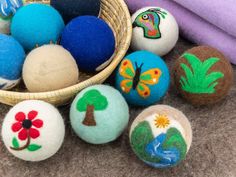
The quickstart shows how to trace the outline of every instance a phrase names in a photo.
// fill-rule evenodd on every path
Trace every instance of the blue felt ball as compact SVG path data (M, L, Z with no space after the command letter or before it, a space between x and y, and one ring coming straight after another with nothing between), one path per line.
M22 45L26 51L29 51L38 46L51 43L56 43L58 40L64 27L64 22L61 16L58 12L58 11L51 7L47 5L41 4L31 4L23 7L18 10L14 16L12 20L11 28L11 32L12 36L18 40Z
M25 57L25 53L23 47L12 37L7 35L1 34L0 35L0 89L9 89L16 85L21 77L21 74L24 61Z
M147 106L155 103L161 100L165 95L169 87L170 81L170 74L167 66L163 60L158 56L150 52L146 51L138 51L126 56L118 67L116 74L116 87L123 95L126 99L129 104L140 106Z
M61 41L61 45L70 52L75 59L80 69L89 72L98 71L104 68L103 64L109 60L113 54L115 50L115 38L111 28L106 24L104 20L98 18L93 16L82 16L74 19L66 26L62 34Z
M100 12L101 0L62 0L51 0L50 3L53 7L59 11L63 17L63 20L64 18L65 22L69 22L71 20L76 17L84 15L89 15L98 16Z
M70 119L72 127L75 132L80 138L89 143L96 144L102 144L110 142L118 138L122 133L127 126L129 121L129 111L128 106L125 100L122 96L117 90L112 87L104 85L97 85L86 88L77 95L72 104L70 110Z

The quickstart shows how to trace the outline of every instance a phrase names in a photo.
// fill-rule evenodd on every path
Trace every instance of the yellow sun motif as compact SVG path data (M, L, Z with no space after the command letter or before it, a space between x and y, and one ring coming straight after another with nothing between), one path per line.
M170 121L167 116L168 115L161 114L159 114L155 116L155 121L154 119L155 123L155 126L158 128L165 128L169 126L170 122Z

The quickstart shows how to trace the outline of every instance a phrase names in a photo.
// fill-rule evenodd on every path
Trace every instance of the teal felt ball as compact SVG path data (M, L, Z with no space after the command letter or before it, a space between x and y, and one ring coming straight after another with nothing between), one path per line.
M129 118L129 113L128 106L125 100L119 92L113 88L109 86L103 85L95 85L85 89L77 95L72 104L70 110L70 119L72 127L77 135L82 139L87 142L93 144L102 144L110 142L118 138L127 126Z
M54 8L44 4L30 4L25 6L24 6L17 11L12 20L11 27L11 32L12 36L16 38L22 45L26 51L29 51L33 49L38 46L51 43L57 43L62 31L64 27L64 22L61 16L58 11L54 9Z
M4 89L5 90L10 89L20 82L21 75L22 69L25 58L25 53L23 47L12 37L7 35L1 34L0 35L0 89Z
M140 106L147 106L155 103L161 100L165 95L168 90L170 82L170 75L169 70L167 66L163 60L158 56L150 52L146 51L138 51L126 56L118 67L116 74L116 79L115 83L116 87L122 94L129 104Z

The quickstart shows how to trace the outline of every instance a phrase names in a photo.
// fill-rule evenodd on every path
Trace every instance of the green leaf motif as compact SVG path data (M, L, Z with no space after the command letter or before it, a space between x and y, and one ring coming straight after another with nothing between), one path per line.
M15 136L12 140L12 144L14 148L19 148L19 143L16 137Z
M217 80L224 77L224 74L221 72L213 72L209 73L209 69L221 59L213 57L209 58L203 62L197 57L194 55L189 53L185 53L182 57L183 57L187 60L191 67L191 68L185 64L183 63L179 64L185 73L185 77L183 76L180 77L180 83L182 87L183 90L190 93L200 94L204 93L208 94L212 94L215 93L215 88L218 84Z
M156 163L160 162L160 158L155 157L151 157L146 151L145 149L147 144L148 144L154 139L151 128L148 122L146 121L142 121L144 122L139 123L134 129L131 135L131 145L134 151L139 158L145 161Z
M77 105L77 110L81 112L83 112L87 110L87 106L89 105L93 105L95 110L98 111L105 110L107 108L108 104L107 98L101 94L98 90L94 89L87 91L83 96L83 97L78 100Z
M27 148L28 150L32 152L35 151L39 150L42 146L35 144L30 144Z

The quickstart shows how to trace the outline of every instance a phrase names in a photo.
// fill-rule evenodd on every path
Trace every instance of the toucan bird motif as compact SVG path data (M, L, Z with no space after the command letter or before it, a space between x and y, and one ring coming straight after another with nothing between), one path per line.
M144 31L144 37L152 39L157 39L161 38L161 32L159 26L160 26L161 18L165 19L167 14L167 13L163 11L159 8L152 8L138 15L133 23L133 28L138 27L142 27Z

